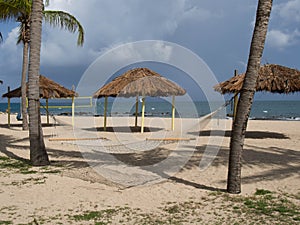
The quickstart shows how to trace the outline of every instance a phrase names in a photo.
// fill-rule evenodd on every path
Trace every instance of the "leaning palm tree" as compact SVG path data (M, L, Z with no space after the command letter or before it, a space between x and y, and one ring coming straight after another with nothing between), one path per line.
M241 159L244 142L245 134L246 129L248 120L251 109L252 103L256 88L256 82L259 74L258 73L260 67L262 54L263 52L268 26L272 5L272 0L259 0L256 15L256 21L253 34L250 50L247 68L242 88L240 92L240 97L238 103L236 116L234 119L231 137L230 145L229 168L228 172L227 191L230 193L236 194L241 192Z
M21 80L22 106L23 130L28 129L27 115L26 104L26 76L28 64L28 52L30 40L30 24L32 0L0 0L0 21L7 21L16 20L19 24L19 34L17 44L23 43L23 55L22 76ZM70 14L62 11L43 10L43 17L46 22L53 26L57 26L68 30L73 33L76 31L78 31L77 45L81 46L84 41L84 31L82 26L76 18Z
M39 90L39 85L35 85L39 83L40 58L41 40L43 9L43 0L33 0L32 6L31 23L30 22L31 28L30 34L31 36L31 43L29 55L28 85L29 115L29 119L30 123L29 128L30 150L30 160L33 166L43 166L49 164L49 159L46 151L44 142L43 137L43 133L41 123L40 111Z

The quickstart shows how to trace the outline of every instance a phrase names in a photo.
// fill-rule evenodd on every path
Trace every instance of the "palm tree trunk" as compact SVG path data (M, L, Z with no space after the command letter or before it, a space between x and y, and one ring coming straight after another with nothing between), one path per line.
M236 117L234 121L232 130L230 146L229 165L227 185L227 191L230 193L237 194L241 192L241 161L245 135L248 120L251 109L252 104L254 95L256 88L256 83L258 76L258 71L260 64L265 42L272 5L272 0L259 0L256 15L256 21L253 34L250 50L247 69L242 89L241 88L240 97L238 103Z
M29 59L28 84L29 116L29 128L30 150L30 160L33 165L38 166L48 165L49 161L44 142L43 137L43 133L41 123L40 109L39 92L39 81L40 59L41 39L43 8L43 0L33 0L32 4L31 25L31 39Z
M28 49L29 43L26 41L23 46L23 62L22 69L21 88L21 99L22 117L23 121L22 122L22 126L23 130L28 130L27 110L26 101L26 79L28 64Z

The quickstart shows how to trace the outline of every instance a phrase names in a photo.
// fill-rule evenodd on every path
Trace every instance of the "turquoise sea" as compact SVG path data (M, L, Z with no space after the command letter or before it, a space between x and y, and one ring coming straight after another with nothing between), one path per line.
M252 107L250 117L251 119L274 120L300 120L300 101L254 101ZM192 103L180 102L176 102L176 117L191 117L193 118L202 116L209 113L222 105L217 103L209 105L207 102L201 101L197 101ZM103 100L100 101L86 102L75 101L75 113L79 115L102 116L104 112L104 105ZM146 101L145 112L146 116L159 117L171 117L171 103L166 101ZM134 116L135 112L135 108L134 101L130 103L126 102L116 102L108 101L108 116ZM49 108L50 114L57 115L71 115L71 100L49 100L49 106L55 108ZM20 103L11 103L11 112L16 113L20 112ZM0 103L0 111L4 113L7 109L7 103ZM41 101L41 113L46 115L45 102ZM232 114L232 106L228 105L226 108L226 114ZM139 104L138 114L141 114L141 104Z

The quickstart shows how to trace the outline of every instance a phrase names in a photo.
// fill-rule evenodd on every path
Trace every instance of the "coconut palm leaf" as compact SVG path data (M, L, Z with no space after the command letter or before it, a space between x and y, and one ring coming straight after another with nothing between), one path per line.
M17 41L17 44L23 42L23 58L21 86L22 86L22 103L23 125L23 129L26 129L27 119L26 112L26 77L28 61L28 52L30 40L30 27L31 7L34 1L30 0L0 0L0 21L4 22L13 20L19 23L19 33ZM83 28L80 24L75 17L67 13L60 11L45 11L42 6L43 12L43 16L46 22L48 22L53 26L59 26L68 30L73 33L78 29L78 37L77 44L81 46L84 40L84 32ZM49 0L45 0L47 6L49 4Z
M10 1L4 0L0 0L0 20L5 21L14 21L20 17L29 15L31 11L31 2L33 1L29 1L11 0Z
M43 12L44 14L44 18L45 22L49 23L51 26L56 27L60 27L60 28L68 30L68 31L73 33L77 31L78 29L78 33L77 44L81 46L82 46L84 41L84 31L82 26L76 18L72 15L68 13L61 11L55 11L47 10Z

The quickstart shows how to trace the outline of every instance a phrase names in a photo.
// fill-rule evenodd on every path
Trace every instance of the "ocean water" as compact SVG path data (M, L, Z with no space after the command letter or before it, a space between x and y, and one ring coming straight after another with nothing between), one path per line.
M250 117L251 119L272 120L300 120L300 101L254 101L252 107ZM178 117L193 118L200 117L207 114L221 106L221 103L214 103L209 105L207 102L198 101L193 103L181 102L176 102L176 116ZM170 102L164 101L147 101L145 108L145 115L155 117L171 117L172 107ZM103 116L104 112L104 105L103 101L91 102L85 102L75 101L75 114L79 115ZM134 101L130 102L112 102L108 101L108 116L134 116L135 112L135 106ZM71 100L54 100L56 101L49 100L49 113L55 115L71 115ZM11 103L11 112L16 113L20 112L20 103ZM0 103L0 111L4 113L7 109L7 103ZM41 101L41 113L46 115L45 102ZM232 106L230 105L226 107L226 114L232 114ZM138 114L141 114L141 102L138 109Z

